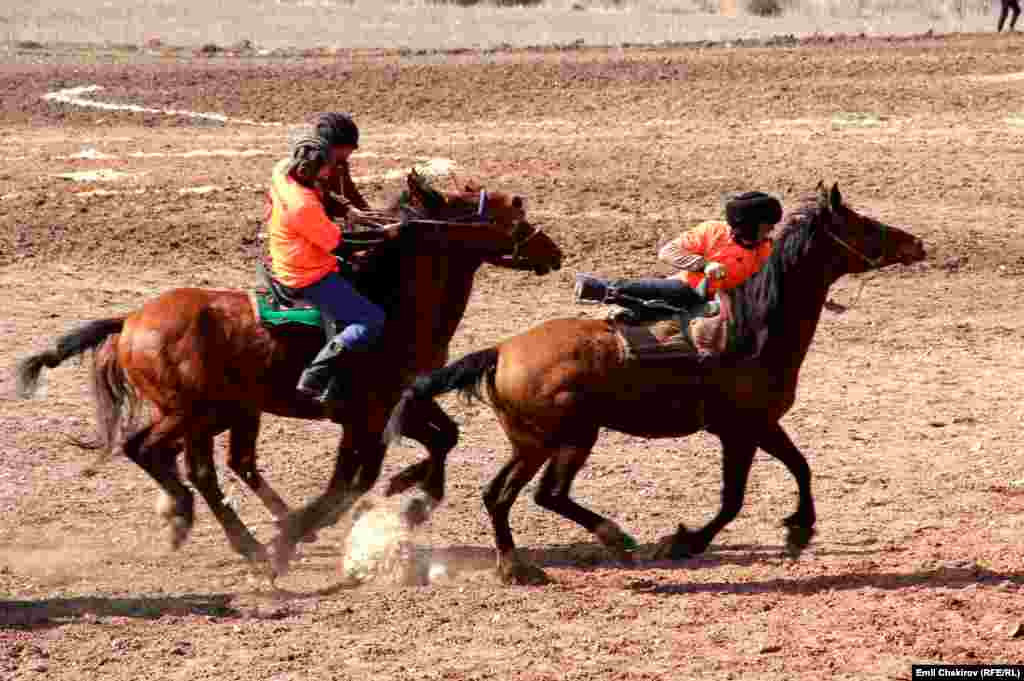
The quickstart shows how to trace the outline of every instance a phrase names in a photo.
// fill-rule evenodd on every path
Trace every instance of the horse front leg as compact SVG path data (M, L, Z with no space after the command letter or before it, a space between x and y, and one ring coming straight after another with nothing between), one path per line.
M458 426L434 400L414 400L409 403L402 426L402 434L419 442L428 450L428 458L406 467L390 479L385 495L390 496L404 492L414 485L418 487L429 496L433 507L438 506L444 498L445 490L445 470L447 454L457 445L459 433Z
M784 519L783 523L787 528L787 554L796 559L809 544L815 533L816 513L811 487L811 472L805 456L799 451L780 424L775 423L758 439L758 444L764 451L784 464L797 481L799 498L797 511Z
M690 557L704 552L717 534L737 516L742 508L747 483L757 444L747 436L719 435L723 446L722 468L723 472L722 502L720 510L710 522L698 531L692 532L681 525L674 534L660 542L655 554L655 558L676 560Z
M326 490L317 498L303 508L289 514L280 524L280 531L274 542L273 570L277 576L286 575L296 552L297 543L320 528L332 525L360 499L374 484L379 476L386 448L380 442L379 430L375 436L355 438L351 433L354 429L350 423L345 425L345 432L338 449L334 472Z

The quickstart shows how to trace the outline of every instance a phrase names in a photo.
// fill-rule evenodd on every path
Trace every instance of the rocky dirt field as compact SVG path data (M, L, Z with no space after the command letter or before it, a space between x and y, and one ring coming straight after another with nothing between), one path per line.
M368 52L269 58L60 49L20 53L0 67L0 281L5 294L0 333L0 678L23 679L689 679L906 679L914 662L1024 662L1024 386L1024 230L1024 75L1016 36L968 36L812 41L771 48L529 50L425 55ZM454 160L458 176L529 197L530 213L566 250L567 268L545 277L483 268L453 352L475 350L553 316L604 314L571 304L573 271L629 276L662 271L654 262L656 245L720 211L723 193L758 187L791 203L821 180L838 182L851 206L921 236L930 252L926 262L839 281L831 297L851 310L825 314L803 371L801 393L784 424L813 467L819 536L799 561L783 559L781 519L795 507L795 484L780 465L758 454L744 511L703 557L682 561L618 565L585 532L538 507L526 492L512 514L518 541L554 580L546 587L504 587L492 576L491 534L479 493L509 452L495 418L484 406L445 402L464 432L450 465L449 496L419 540L454 560L448 580L421 587L345 586L340 579L344 528L325 530L275 588L253 577L202 505L189 543L170 553L154 506L156 486L128 461L117 458L93 478L80 475L91 459L66 442L93 429L87 365L52 370L35 400L13 399L13 366L80 322L130 310L175 285L252 288L261 242L262 193L274 160L286 153L289 133L317 110L352 110L365 133L353 170L372 201L382 203L414 162ZM607 432L577 483L575 495L649 545L681 523L700 525L718 509L719 451L712 437L647 442ZM313 498L330 477L337 426L266 418L259 443L262 469L293 505ZM264 542L276 527L254 496L224 470L230 500ZM409 443L391 450L382 480L423 454Z

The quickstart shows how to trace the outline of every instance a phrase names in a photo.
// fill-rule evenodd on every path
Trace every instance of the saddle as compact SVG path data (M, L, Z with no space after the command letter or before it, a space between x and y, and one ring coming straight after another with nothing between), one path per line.
M334 335L334 325L315 304L296 295L295 291L275 279L262 261L257 261L257 275L265 287L251 293L254 313L261 324L274 327L291 324L321 328L328 338Z
M731 298L727 292L719 292L713 301L695 309L682 309L660 301L625 300L616 302L626 308L612 319L616 332L621 338L626 363L648 359L670 359L675 358L704 359L712 356L723 355L735 349L736 343L734 329Z

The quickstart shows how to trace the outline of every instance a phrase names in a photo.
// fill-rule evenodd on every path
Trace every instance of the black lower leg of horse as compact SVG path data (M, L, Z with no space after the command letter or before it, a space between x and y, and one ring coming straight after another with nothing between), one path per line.
M431 497L435 505L440 504L445 492L445 475L446 457L457 444L459 432L457 424L447 415L435 401L416 400L409 403L402 429L402 434L419 442L428 450L428 458L411 465L401 471L390 479L386 494L388 496L401 493L415 485Z
M499 554L506 554L515 549L515 544L509 523L510 510L522 489L534 476L547 459L547 454L536 451L516 447L516 452L511 460L504 465L489 485L484 494L484 505L491 519L495 535L495 545Z
M187 538L194 521L194 496L179 478L176 465L176 457L180 449L179 439L182 429L182 420L159 416L153 423L127 438L123 446L124 454L139 466L156 481L165 496L161 499L158 509L169 525L171 532L170 542L173 549L179 548Z
M784 519L783 523L789 528L788 546L790 551L798 553L806 547L814 533L816 518L815 507L811 487L811 471L806 459L793 443L781 425L776 424L758 439L759 446L767 453L784 464L797 481L799 498L796 512Z
M672 558L679 558L704 552L716 535L738 515L743 505L746 487L756 448L755 443L746 437L720 436L723 447L722 467L723 475L723 483L721 495L721 507L718 513L706 526L694 532L688 532L681 527L672 548Z
M219 485L213 458L213 436L209 434L189 434L186 443L186 461L189 480L203 497L212 512L221 525L228 539L229 543L236 552L253 562L264 561L268 558L265 549L254 537L232 508L224 503L224 495Z
M1021 11L1018 0L1003 0L1001 4L1001 8L996 30L1000 32L1003 30L1006 19L1010 15L1010 21L1009 28L1011 31L1015 29L1015 25Z
M305 537L313 536L317 530L330 524L332 519L340 518L341 514L359 500L353 489L354 483L360 472L359 451L353 445L346 425L346 431L341 442L335 464L335 469L327 488L320 496L302 508L290 513L284 520L280 521L280 532L273 542L274 546L273 568L276 575L281 576L287 573L290 562L295 553L297 544Z
M346 432L338 452L334 471L326 489L319 497L303 508L289 515L282 524L282 542L290 545L290 551L300 538L319 529L332 525L371 488L379 475L383 463L384 447L378 443L356 448Z
M592 533L596 531L599 525L607 521L605 518L573 501L569 496L574 479L590 454L590 447L562 447L551 459L542 477L535 495L535 500L540 506L556 513L580 525Z
M260 413L242 413L232 424L230 431L228 466L257 496L275 519L280 520L288 516L289 510L287 505L256 468L256 447L260 423Z
M331 501L320 520L312 529L316 530L336 524L342 516L362 497L371 490L379 477L383 464L385 449L381 444L363 446L348 456L354 466L345 466L344 471L336 483L333 477L328 489L328 497ZM333 487L337 487L337 493L330 492Z
M589 456L597 436L597 429L588 438L589 442L580 445L564 446L553 456L543 475L535 496L535 501L541 506L575 522L597 536L602 543L615 553L616 557L625 560L631 559L633 550L637 547L635 541L621 530L617 524L581 505L570 497L571 487L577 474L582 468Z

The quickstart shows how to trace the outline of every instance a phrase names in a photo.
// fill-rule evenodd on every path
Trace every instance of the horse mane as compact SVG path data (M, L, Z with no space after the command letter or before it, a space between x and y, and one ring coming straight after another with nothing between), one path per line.
M781 331L778 327L783 317L780 313L785 301L786 275L808 252L826 211L816 194L803 198L796 209L790 213L779 235L774 239L772 253L759 271L733 290L733 309L737 350L740 354L757 356L763 347L766 337Z

